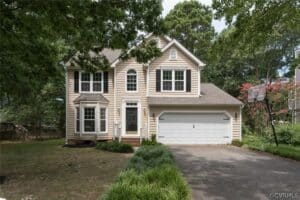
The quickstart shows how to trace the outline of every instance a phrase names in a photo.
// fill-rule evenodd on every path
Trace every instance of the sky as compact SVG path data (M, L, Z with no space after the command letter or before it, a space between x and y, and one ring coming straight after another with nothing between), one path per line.
M185 0L163 0L163 12L162 14L164 18L167 15L171 9L173 9L176 4L180 2L182 2ZM226 27L224 18L221 20L213 20L212 24L217 32L219 33L220 32ZM197 0L201 3L205 5L211 6L212 2L212 0Z

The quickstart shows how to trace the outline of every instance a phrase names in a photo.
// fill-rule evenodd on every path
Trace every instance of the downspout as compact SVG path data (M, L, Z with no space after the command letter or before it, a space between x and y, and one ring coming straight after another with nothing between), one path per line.
M68 142L68 137L67 139L68 135L67 133L68 127L67 129L68 119L67 115L68 113L68 109L67 111L69 101L68 100L68 74L67 67L63 64L62 63L65 73L65 143L67 146Z

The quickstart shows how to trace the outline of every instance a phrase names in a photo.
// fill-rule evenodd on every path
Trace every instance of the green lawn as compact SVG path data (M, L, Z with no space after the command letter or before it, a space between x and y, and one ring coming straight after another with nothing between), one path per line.
M35 199L96 199L107 189L114 179L123 168L131 155L100 151L93 148L70 148L62 147L64 140L49 140L41 142L15 143L1 144L0 159L0 174L3 183L0 186L0 196L10 200L31 197Z
M291 159L300 160L300 146L296 146L284 144L279 144L278 148L274 143L271 143L264 138L262 137L251 135L246 135L244 136L243 137L243 147L245 147L256 150L263 151L277 155L284 157L291 158Z

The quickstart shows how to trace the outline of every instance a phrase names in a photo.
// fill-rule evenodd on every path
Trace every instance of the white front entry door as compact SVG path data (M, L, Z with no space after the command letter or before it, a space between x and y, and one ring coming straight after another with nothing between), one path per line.
M226 114L222 113L173 113L165 113L160 116L158 120L158 133L157 138L158 142L165 144L224 144L231 143L232 134L231 133L231 123L230 119Z

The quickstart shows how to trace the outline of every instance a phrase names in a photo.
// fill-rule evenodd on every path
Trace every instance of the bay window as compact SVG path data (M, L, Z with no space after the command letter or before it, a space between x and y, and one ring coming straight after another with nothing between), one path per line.
M101 133L105 133L107 130L107 108L103 107L98 104L87 104L83 103L80 107L79 105L75 107L75 132L78 133L96 133L94 134Z

